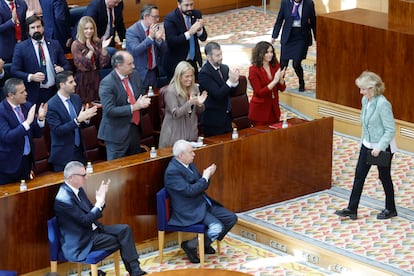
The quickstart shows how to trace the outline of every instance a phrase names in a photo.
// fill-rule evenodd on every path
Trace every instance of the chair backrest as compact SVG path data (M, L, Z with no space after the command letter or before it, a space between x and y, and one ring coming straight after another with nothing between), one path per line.
M158 102L159 111L160 121L162 125L163 121L165 114L165 95L168 89L168 85L166 85L159 89L159 93Z
M231 98L232 114L233 122L237 127L238 129L242 129L251 127L251 123L248 117L249 107L249 102L248 97L246 92L247 90L247 78L242 75L239 78L239 84L237 88L235 93L233 94Z
M99 142L98 138L97 137L97 130L95 126L91 125L89 126L81 129L82 138L87 161L95 162L98 161L104 161L105 159L105 155L103 147Z
M50 154L49 152L49 148L46 142L46 140L43 135L42 137L37 138L33 138L34 150L34 171L36 175L39 175L47 172L51 172L52 168L48 160Z
M50 260L53 261L67 261L64 257L62 250L61 252L60 235L56 217L54 217L47 221L48 227L48 236L50 252Z
M170 218L170 198L165 188L163 188L156 194L157 204L157 210L158 230L164 231Z
M150 149L152 146L156 146L156 144L154 136L154 131L152 125L151 117L150 117L149 113L146 113L141 116L141 121L142 131L141 136L140 143L145 145L149 147Z

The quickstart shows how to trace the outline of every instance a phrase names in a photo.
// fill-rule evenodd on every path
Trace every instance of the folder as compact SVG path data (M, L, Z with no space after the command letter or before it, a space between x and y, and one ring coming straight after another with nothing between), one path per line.
M391 165L392 153L387 151L381 151L377 157L372 156L371 151L372 153L372 150L368 150L367 153L367 157L366 161L367 165L375 165L379 166L388 167Z

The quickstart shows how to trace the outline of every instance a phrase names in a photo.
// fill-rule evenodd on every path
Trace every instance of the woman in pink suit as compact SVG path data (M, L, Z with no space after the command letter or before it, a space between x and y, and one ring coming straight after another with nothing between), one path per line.
M256 45L252 52L252 64L249 69L249 74L248 78L253 90L253 96L250 102L249 109L249 118L254 126L259 125L273 124L279 121L280 117L280 113L278 91L284 91L286 87L284 79L285 72L285 68L281 69L279 63L276 58L273 46L267 42L263 41L256 44Z
M99 99L98 92L100 79L99 70L107 66L111 60L106 49L110 44L112 37L102 41L97 37L96 24L92 17L87 16L83 16L78 23L77 38L72 44L71 48L74 64L76 68L75 80L77 84L75 92L81 97L83 103L88 103Z

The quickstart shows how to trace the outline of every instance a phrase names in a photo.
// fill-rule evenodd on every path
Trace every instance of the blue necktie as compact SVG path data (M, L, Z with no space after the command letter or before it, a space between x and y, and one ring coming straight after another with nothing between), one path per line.
M69 112L72 119L73 120L77 117L75 111L74 107L70 99L67 99L66 101L68 104L69 108ZM80 138L79 129L77 126L75 129L75 145L78 146L80 145Z
M24 150L23 155L28 155L30 152L30 145L28 135L24 136L25 141L24 146ZM18 115L18 119L20 123L23 123L25 121L24 116L21 110L20 106L16 106L15 109Z
M205 193L203 193L203 196L205 200L209 206L212 206L212 202L211 201ZM188 166L189 171L192 173L194 173L190 166Z
M195 54L195 46L194 35L191 35L190 39L189 40L190 44L189 53L189 58L190 60L194 60ZM190 29L192 24L191 23L190 16L187 16L186 14L186 21L187 29Z

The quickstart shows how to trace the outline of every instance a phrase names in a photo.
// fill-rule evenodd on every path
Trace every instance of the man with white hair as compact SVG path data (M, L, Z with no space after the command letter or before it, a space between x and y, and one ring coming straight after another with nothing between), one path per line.
M182 140L178 140L173 147L173 153L174 157L170 162L166 170L164 178L165 187L171 199L172 213L169 221L169 225L182 226L187 226L199 223L207 225L204 242L205 246L204 250L206 254L214 254L215 250L211 247L211 243L217 239L221 241L224 237L237 222L237 215L226 209L219 203L208 196L205 192L208 188L210 184L210 179L216 170L216 164L212 164L204 170L201 176L193 162L195 154L191 145L188 141ZM191 263L199 263L200 261L197 255L197 248L198 240L195 238L191 240L183 242L181 245Z

